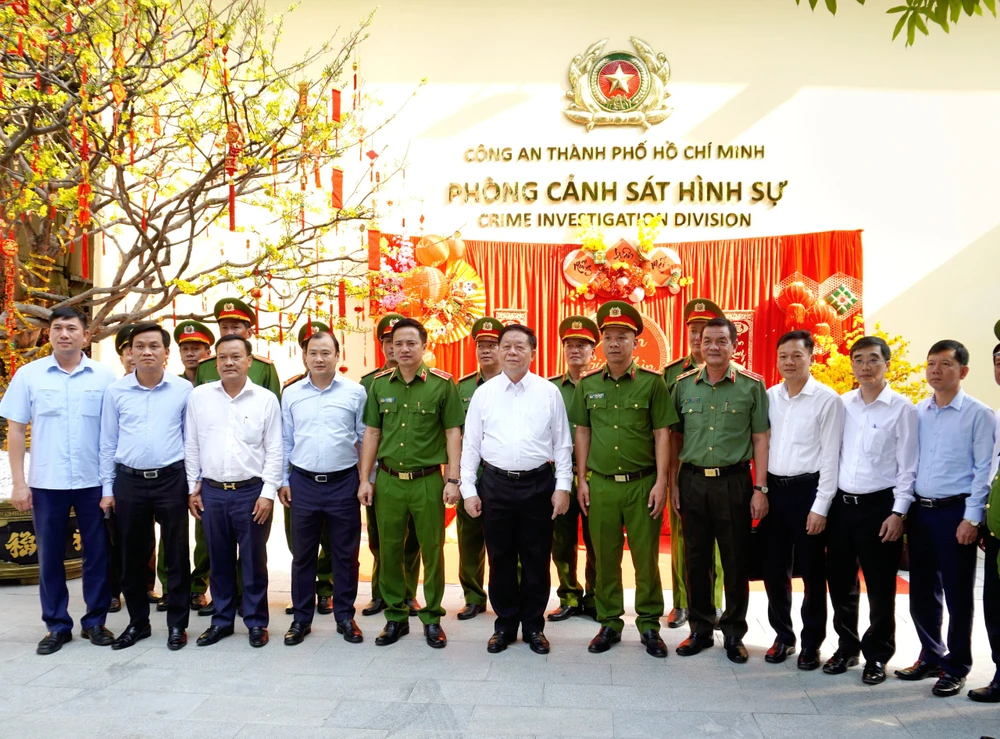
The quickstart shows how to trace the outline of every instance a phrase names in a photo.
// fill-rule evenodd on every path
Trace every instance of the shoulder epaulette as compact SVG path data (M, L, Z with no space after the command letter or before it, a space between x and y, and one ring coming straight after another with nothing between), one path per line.
M289 379L282 385L282 390L293 384L305 378L307 376L303 373L304 374L299 374Z
M599 367L589 371L582 374L581 378L588 377L595 374L603 371L604 367Z
M701 369L696 367L680 375L676 378L675 383L680 381L680 380L693 375L697 374Z
M199 361L199 365L208 362L213 362L216 360L216 356L212 354L212 356L207 357Z
M753 372L743 367L737 366L737 372L751 378L752 379L763 382L764 379L762 375Z
M273 361L265 357L256 354L252 356L255 361L259 361L266 364L273 364Z
M463 382L470 379L474 378L479 373L475 371L463 377L459 380L459 382Z
M447 380L453 380L453 376L451 374L439 369L435 368L429 368L430 373Z
M389 375L394 372L395 368L388 368L383 370L376 373L373 379L377 379L383 376Z
M665 369L681 363L685 361L686 357L685 356L681 356L667 363L664 368Z
M561 373L554 376L550 377L547 378L548 381L555 382L561 381L565 376L565 373Z
M661 371L641 366L639 366L638 369L645 372L659 376L662 376L663 374Z
M361 379L365 379L371 376L374 376L378 374L382 370L378 369L375 369L363 375Z

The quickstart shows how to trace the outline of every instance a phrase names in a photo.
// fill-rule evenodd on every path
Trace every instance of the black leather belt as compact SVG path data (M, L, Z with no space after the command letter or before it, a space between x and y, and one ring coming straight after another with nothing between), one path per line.
M923 508L944 508L959 504L964 504L969 495L967 494L962 494L941 498L927 498L915 495L916 502Z
M635 472L620 474L608 475L594 471L591 472L607 480L612 480L616 482L625 483L641 479L656 474L656 467L650 467Z
M742 462L727 466L710 468L702 467L688 463L682 463L681 468L682 469L704 477L722 477L731 475L746 471L749 471L750 465L749 461Z
M156 479L171 472L179 471L184 469L184 462L181 460L161 468L153 469L137 469L129 467L119 463L116 466L117 471L136 477L147 479Z
M440 472L441 467L436 465L418 470L405 471L393 469L383 462L380 461L379 468L389 474L402 480L413 480L422 478Z
M880 503L884 504L886 495L892 495L892 487L887 489L861 494L849 494L839 489L834 500L839 500L844 504L857 506L862 505Z
M501 476L504 476L510 479L524 479L548 472L552 472L552 464L547 462L534 469L525 471L506 471L487 462L483 461L483 467Z
M226 490L235 490L262 484L262 479L258 477L254 477L247 480L232 482L223 482L207 479L202 480L211 487Z
M768 482L769 486L788 486L818 481L819 477L819 472L806 473L792 476L783 476L768 472Z
M339 471L327 473L316 473L298 467L294 465L290 465L292 470L312 480L317 483L330 483L347 477L358 468L350 467Z

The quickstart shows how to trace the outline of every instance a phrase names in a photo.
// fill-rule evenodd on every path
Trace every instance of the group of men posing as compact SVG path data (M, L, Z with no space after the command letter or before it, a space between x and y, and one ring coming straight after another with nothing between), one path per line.
M691 353L658 373L638 366L633 357L643 317L627 302L609 301L591 318L571 315L559 327L567 372L546 381L531 372L538 340L530 327L483 318L471 329L480 370L459 381L423 362L428 334L418 321L389 314L376 327L387 365L355 384L338 373L340 344L327 326L313 321L298 333L307 372L279 388L273 364L251 353L251 308L227 298L214 311L222 335L209 358L213 335L202 323L184 322L173 333L186 363L181 378L165 373L171 335L156 323L137 324L126 335L134 370L120 380L82 353L90 339L85 317L69 307L54 310L50 324L51 355L20 369L0 403L0 414L8 419L14 506L33 510L40 560L42 616L49 629L37 652L51 654L72 638L62 552L73 507L84 547L82 637L120 650L150 636L148 585L153 521L160 523L169 648L184 647L190 609L212 612L212 624L197 640L204 647L233 634L238 611L256 648L268 643L266 547L275 497L286 507L286 532L293 555L291 623L284 643L298 645L310 632L318 601L348 643L364 640L355 617L363 504L375 566L366 616L385 611L386 623L375 644L390 645L409 632L409 617L419 616L428 646L444 648L444 508L457 504L460 576L466 603L457 618L471 619L486 609L484 550L490 559L488 597L497 617L487 651L500 653L520 636L536 654L551 651L544 630L552 559L558 574L559 605L547 621L587 615L601 624L588 651L605 652L622 639L624 607L621 563L626 537L635 572L635 624L648 654L662 658L669 653L659 633L665 606L658 559L664 509L670 517L674 601L667 626L690 625L691 633L675 650L688 657L714 645L713 629L721 629L728 659L745 663L751 543L757 537L775 640L764 660L780 664L797 649L791 615L793 567L804 583L799 669L818 669L830 595L839 645L822 670L839 675L864 658L863 682L881 683L894 650L896 576L906 531L909 541L911 612L923 648L915 664L894 674L905 681L935 677L934 695L956 695L970 669L976 546L983 532L987 554L984 605L993 654L1000 653L999 523L988 516L991 474L998 494L994 415L960 388L970 357L958 341L939 341L928 352L927 379L934 395L916 406L886 384L890 347L878 337L862 337L849 350L858 388L841 396L812 378L813 340L805 330L782 335L775 350L782 382L767 390L761 378L732 361L737 329L711 300L695 299L684 308ZM104 625L111 598L103 517L116 510L123 591L131 622L117 639ZM189 566L188 512L201 523L208 562ZM868 631L858 634L859 572L863 573L871 612ZM998 678L969 694L974 700L1000 702ZM577 580L578 529L582 528L586 558L584 584ZM27 483L24 474L25 431L31 422L33 455ZM415 601L420 562L424 569L424 606ZM212 604L205 603L201 582L210 569ZM950 610L947 640L942 640L942 600ZM591 370L598 342L606 363ZM993 359L1000 384L1000 344Z

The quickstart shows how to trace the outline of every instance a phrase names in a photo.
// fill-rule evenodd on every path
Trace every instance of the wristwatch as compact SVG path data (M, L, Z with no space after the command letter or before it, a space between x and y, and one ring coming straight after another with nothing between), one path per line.
M770 489L766 486L753 485L753 489L760 492L765 495L767 495L769 490Z
M898 516L901 520L905 521L907 518L907 514L902 513L894 511L892 511L892 515Z
M457 485L460 485L461 481L458 479L448 478L446 482Z
M978 529L982 524L978 522L967 519L965 519L966 522L972 526Z

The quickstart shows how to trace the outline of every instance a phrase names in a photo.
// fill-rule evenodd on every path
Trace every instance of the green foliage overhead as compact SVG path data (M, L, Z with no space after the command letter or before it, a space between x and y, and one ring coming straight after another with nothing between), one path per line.
M925 36L929 35L929 25L934 24L949 34L951 25L957 24L963 14L967 16L984 16L984 8L995 18L997 13L996 8L996 0L908 0L905 4L892 7L885 12L890 15L898 15L892 34L893 41L906 29L906 46L913 46L918 31ZM837 14L837 0L824 0L824 4L831 14ZM809 7L815 10L820 0L808 0ZM861 5L865 5L865 0L855 0ZM796 0L796 4L800 5L803 0Z

